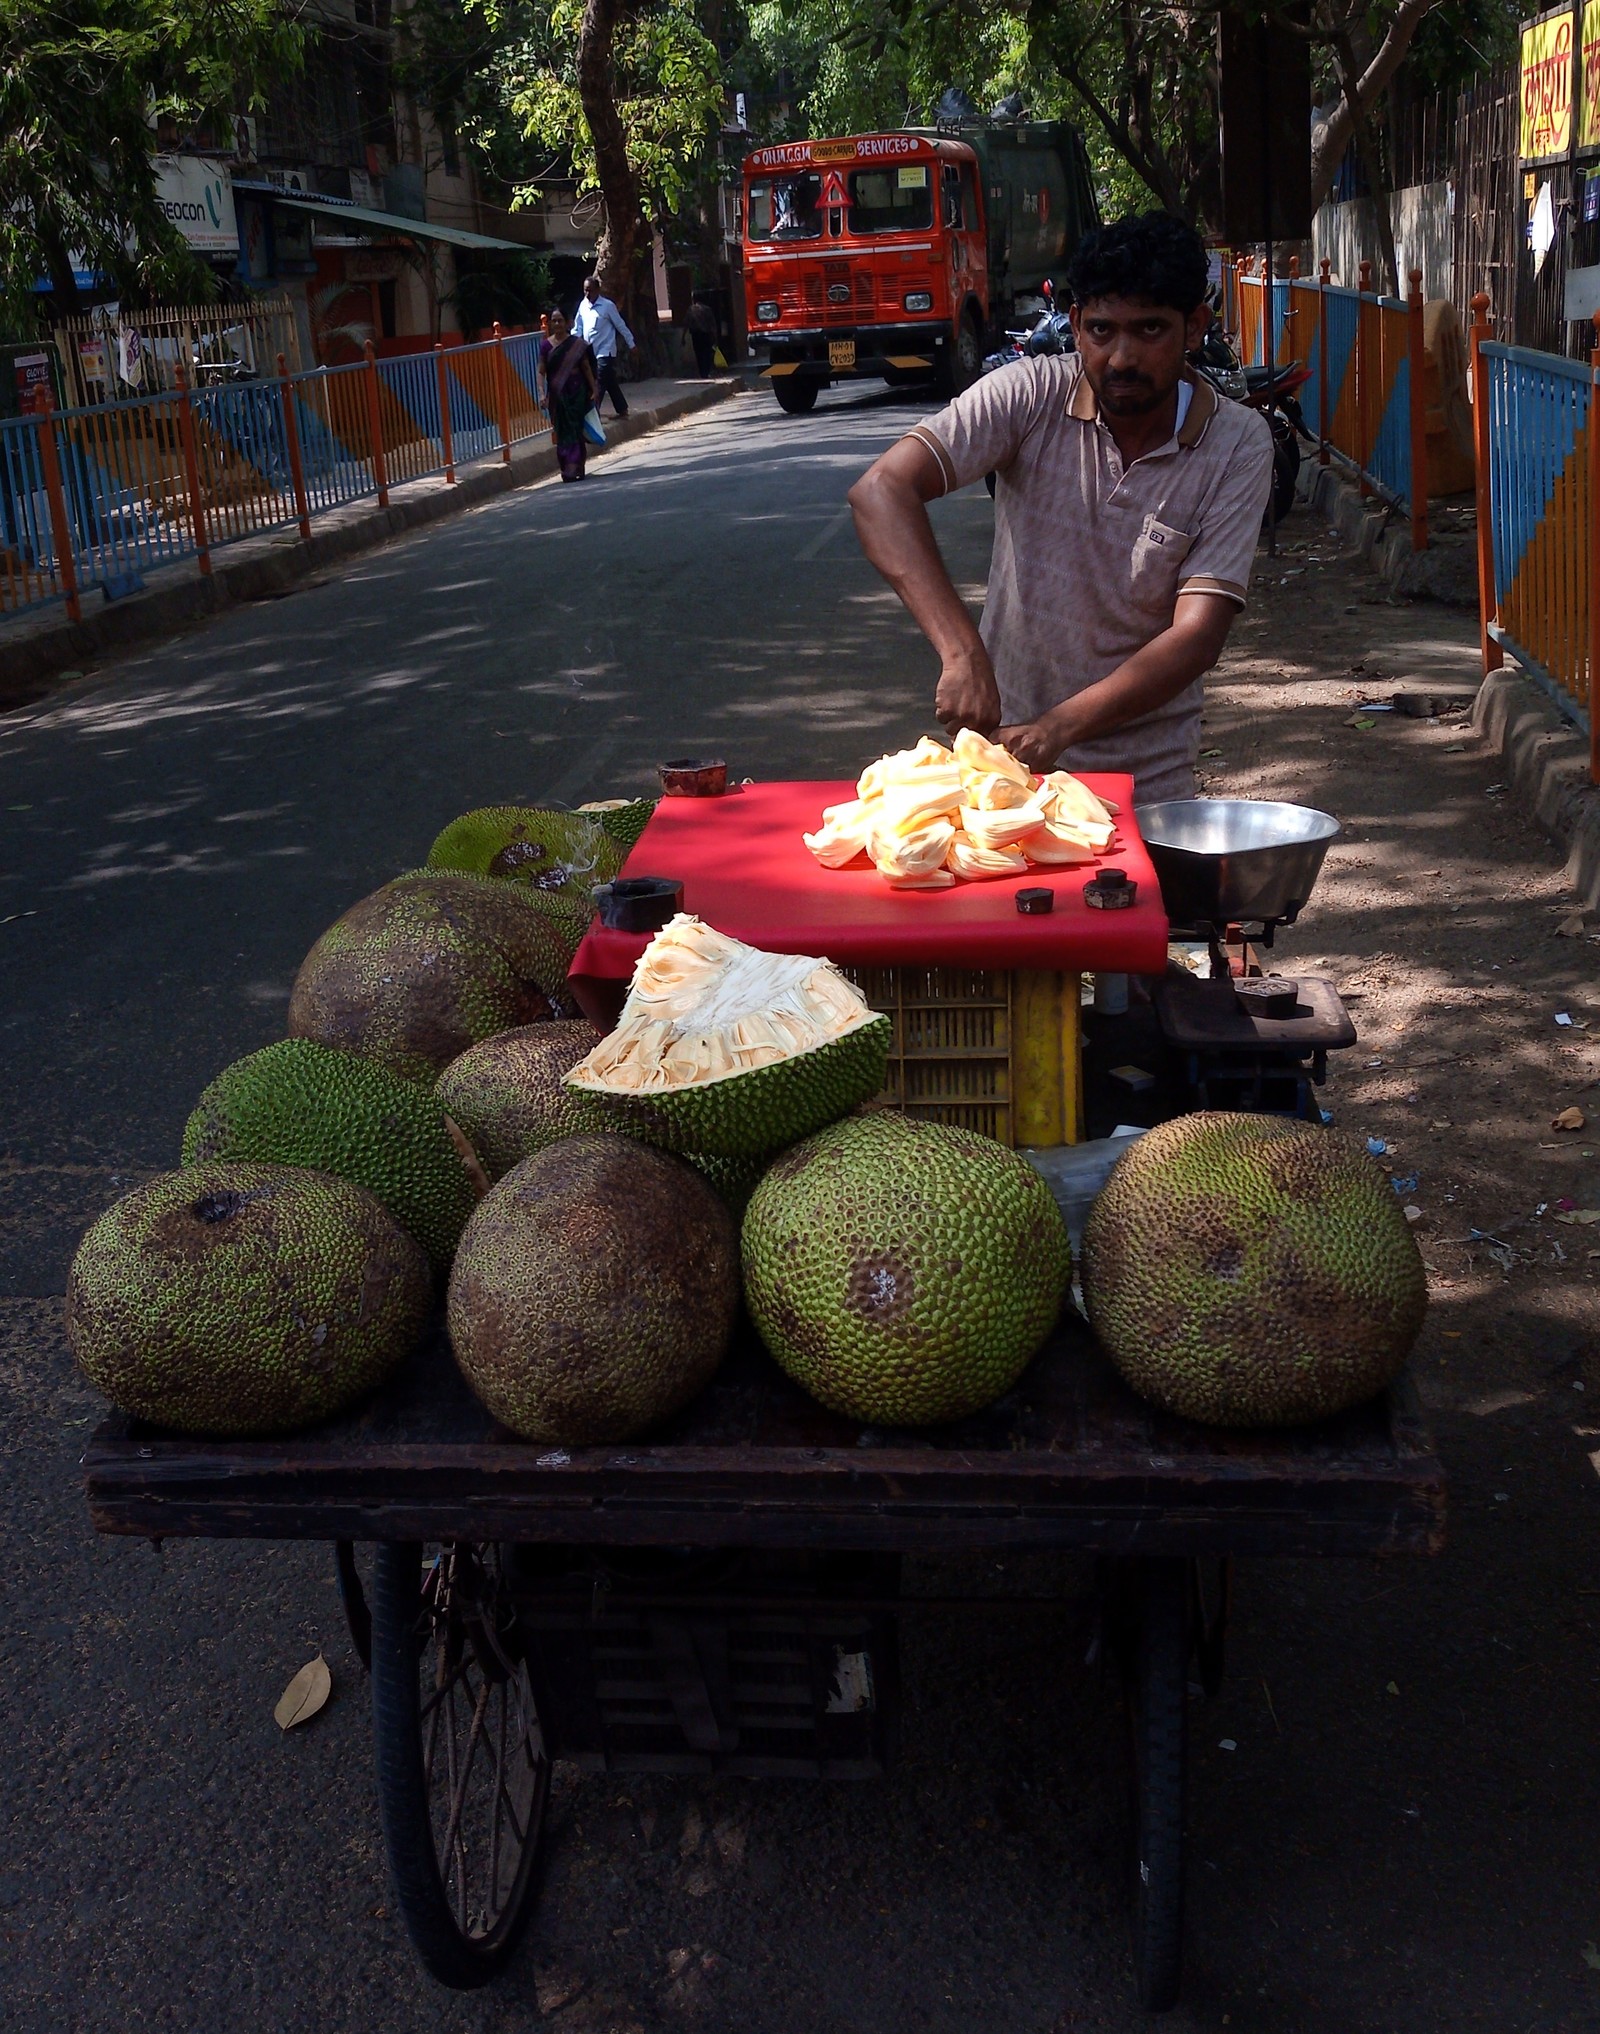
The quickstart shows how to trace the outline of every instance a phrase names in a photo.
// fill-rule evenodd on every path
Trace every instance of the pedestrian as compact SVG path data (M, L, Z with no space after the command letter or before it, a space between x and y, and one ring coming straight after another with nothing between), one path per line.
M686 323L695 355L698 376L703 380L712 377L718 326L715 312L701 293L696 292L686 317Z
M600 390L611 398L615 416L622 417L628 415L628 405L618 380L616 362L619 349L629 350L636 342L613 301L602 294L599 278L592 274L583 283L583 300L578 307L575 320L575 331L591 348Z
M861 544L942 658L934 710L952 735L967 726L996 739L1031 770L1131 772L1138 803L1194 796L1204 676L1215 664L1245 596L1273 473L1272 437L1260 413L1222 398L1186 365L1209 325L1206 254L1197 234L1169 214L1149 213L1096 229L1084 238L1069 267L1076 354L1036 357L985 376L884 454L849 492ZM996 477L993 555L980 631L943 566L925 504L993 473Z
M579 480L585 475L587 441L584 426L585 416L598 399L598 386L592 353L586 340L569 330L563 311L553 307L548 316L548 336L540 342L540 362L544 372L551 427L563 482Z

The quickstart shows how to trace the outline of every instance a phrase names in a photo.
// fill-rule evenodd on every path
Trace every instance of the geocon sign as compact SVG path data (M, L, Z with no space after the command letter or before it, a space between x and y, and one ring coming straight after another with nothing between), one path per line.
M167 218L195 252L237 255L239 245L231 180L226 166L209 158L188 155L155 157L157 203Z

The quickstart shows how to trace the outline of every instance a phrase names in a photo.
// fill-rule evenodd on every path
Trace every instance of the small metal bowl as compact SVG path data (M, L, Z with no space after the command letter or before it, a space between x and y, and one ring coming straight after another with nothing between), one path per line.
M725 795L727 788L727 763L722 759L681 758L668 760L657 766L665 796L672 797L715 797Z
M646 877L619 878L595 888L593 894L602 924L606 928L632 933L657 931L682 909L683 884L674 878Z

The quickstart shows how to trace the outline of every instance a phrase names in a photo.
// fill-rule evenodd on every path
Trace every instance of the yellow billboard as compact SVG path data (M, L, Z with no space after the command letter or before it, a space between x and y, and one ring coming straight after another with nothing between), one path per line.
M1586 149L1600 146L1600 0L1586 0L1582 16L1581 85L1579 120L1579 146Z
M1521 33L1521 76L1520 157L1528 162L1564 157L1571 148L1574 14L1570 11L1547 15L1523 26Z

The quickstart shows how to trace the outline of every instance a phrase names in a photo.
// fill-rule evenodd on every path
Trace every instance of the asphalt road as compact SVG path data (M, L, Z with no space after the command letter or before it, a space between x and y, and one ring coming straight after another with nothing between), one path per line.
M492 1993L458 1999L419 1975L389 1898L378 1841L365 1691L321 1547L99 1542L86 1526L74 1462L98 1408L67 1362L58 1294L83 1224L135 1179L172 1164L194 1095L227 1060L280 1034L290 980L308 944L349 902L420 858L441 823L476 803L643 791L660 756L710 748L749 774L843 776L928 727L932 657L857 554L842 503L850 478L916 414L916 404L835 394L796 421L754 397L605 460L584 487L519 493L107 671L0 725L0 1522L8 1582L1 1597L0 1998L17 2034L136 2029L507 2034L546 2019L566 2033L1119 2034L1134 2027L1122 1903L1124 1781L1116 1694L1085 1666L1086 1619L1074 1612L909 1624L903 1758L888 1781L851 1787L593 1780L561 1787L545 1899L525 1955ZM1170 2028L1325 2034L1600 2027L1600 1900L1593 1873L1595 1704L1592 1478L1583 1460L1539 1452L1537 1377L1502 1426L1440 1404L1457 1504L1452 1550L1435 1564L1261 1565L1242 1575L1229 1685L1215 1705L1195 1700L1190 1985ZM946 551L975 599L986 569L990 506L978 490L937 508ZM320 1645L334 1669L334 1703L307 1729L280 1736L270 1712L289 1675ZM1279 647L1317 657L1288 595L1265 597L1246 634L1258 690ZM1024 1589L1089 1583L1072 1563L1020 1562L932 1579ZM1252 695L1219 723L1269 787L1274 724ZM1327 950L1371 948L1372 901L1322 923ZM1593 1375L1592 1287L1567 1355L1560 1390ZM1553 896L1560 881L1536 837L1507 839Z

